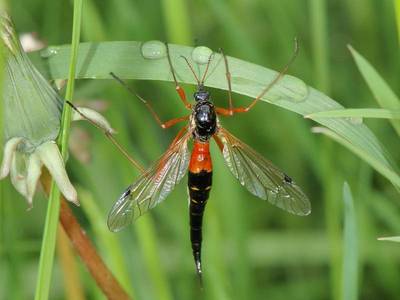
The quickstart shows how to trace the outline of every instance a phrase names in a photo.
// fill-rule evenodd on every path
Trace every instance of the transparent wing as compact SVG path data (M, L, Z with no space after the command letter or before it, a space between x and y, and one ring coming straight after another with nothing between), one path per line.
M227 165L233 174L247 190L256 196L262 199L267 200L274 205L284 210L297 215L308 215L311 211L311 206L307 197L293 180L254 150L235 137L223 128L219 128L215 138L220 147Z
M175 139L161 158L157 161L147 170L131 185L127 189L115 203L110 212L108 218L108 226L111 231L118 231L129 224L133 221L165 199L168 195L175 187L179 181L183 178L188 168L189 158L189 154L187 142L191 134L186 131L184 135Z

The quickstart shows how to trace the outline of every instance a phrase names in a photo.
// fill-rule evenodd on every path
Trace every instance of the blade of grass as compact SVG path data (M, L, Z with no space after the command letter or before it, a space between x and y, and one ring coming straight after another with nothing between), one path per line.
M336 299L340 298L341 260L341 247L342 243L341 238L341 226L340 222L341 212L341 206L339 201L341 194L338 187L341 186L343 180L340 179L341 175L337 169L333 168L331 159L335 154L335 145L330 139L324 139L321 144L318 155L321 171L320 175L322 180L321 184L323 187L323 203L325 223L329 246L329 276L331 287L331 298Z
M188 10L186 6L187 6L187 2L183 0L162 0L162 4L165 22L167 35L170 41L177 43L186 43L191 42L191 34Z
M82 38L88 40L97 41L106 40L106 30L104 27L104 23L97 7L93 0L86 0L83 9L83 14L85 17L82 21Z
M138 79L172 81L172 77L166 59L148 60L141 55L141 42L106 42L102 43L81 43L79 50L79 56L77 66L77 78L95 78L110 79L109 72L111 69L123 79ZM261 100L268 102L304 116L321 111L343 109L340 104L318 91L308 86L300 79L287 75L282 78ZM348 141L355 148L366 153L378 163L382 169L386 169L391 172L395 172L392 160L375 136L365 124L355 124L349 120L345 120L341 118L313 118L313 120L329 128ZM232 79L232 88L233 92L252 97L256 97L265 86L275 78L277 72L257 65L234 58L228 57ZM41 71L51 78L56 79L64 79L67 74L66 62L68 58L69 46L57 47L57 53L47 58L42 58L39 53L30 55ZM182 63L181 55L190 58L193 48L175 45L170 45L172 59L179 81L184 83L195 84L193 76L186 64ZM205 84L207 86L227 90L225 71L222 57L216 53L210 67L210 72Z
M338 118L351 117L372 118L395 119L400 119L400 110L379 109L371 108L364 108L362 109L347 109L337 110L323 111L315 113L305 116L305 118Z
M368 163L377 171L393 183L395 186L400 187L400 176L395 172L389 168L387 168L383 165L375 158L370 156L368 152L362 149L356 147L350 142L340 136L334 132L326 128L320 127L315 127L311 130L315 133L321 133L331 138L340 144L341 144L353 152Z
M316 87L321 90L325 92L329 92L329 67L328 58L327 19L327 15L326 0L310 0L309 7L310 5L310 18L311 24L310 24L312 39L312 46L314 55L314 72Z
M52 273L57 232L60 207L60 192L54 182L52 181L47 210L41 250L40 255L39 268L36 286L35 299L36 300L48 299ZM82 7L83 3L82 0L75 0L74 3L73 26L71 56L69 68L68 82L66 94L66 99L72 102L74 87L74 82L76 66L80 36L81 18ZM68 143L69 130L71 118L71 111L70 106L64 104L60 133L58 140L58 145L60 149L62 156L66 158Z
M391 237L383 237L377 239L380 241L389 241L396 242L400 242L400 236L395 236Z
M358 235L353 200L349 185L345 182L343 186L344 215L344 229L343 252L342 281L342 300L356 300L358 293Z
M400 0L394 0L395 12L397 26L398 42L400 45Z
M358 68L360 72L364 78L378 103L382 108L392 110L400 110L400 101L398 97L370 63L351 46L349 44L349 48ZM400 135L400 120L391 120L390 122L398 134Z
M0 95L3 95L3 79L5 67L5 57L4 44L0 42ZM1 97L0 102L0 117L1 115L0 122L0 143L1 147L3 144L4 124L4 119L5 121L4 114L4 109L3 105L4 101L3 97ZM4 10L5 5L5 1L4 0L0 0L0 12ZM0 162L2 161L3 155L3 151L0 151Z

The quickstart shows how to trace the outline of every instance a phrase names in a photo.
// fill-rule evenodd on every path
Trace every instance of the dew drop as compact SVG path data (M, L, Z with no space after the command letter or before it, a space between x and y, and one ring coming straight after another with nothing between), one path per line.
M40 52L40 56L43 58L50 58L52 56L56 55L58 53L59 49L58 47L49 47L45 49Z
M355 125L359 125L363 124L363 118L361 117L349 117L348 119L351 123Z
M191 56L192 56L192 60L198 64L205 65L203 64L207 64L209 59L213 52L210 48L203 46L198 46L193 49Z
M142 44L141 49L142 56L147 59L159 59L167 56L167 49L165 44L163 42L156 40L152 40L146 42Z

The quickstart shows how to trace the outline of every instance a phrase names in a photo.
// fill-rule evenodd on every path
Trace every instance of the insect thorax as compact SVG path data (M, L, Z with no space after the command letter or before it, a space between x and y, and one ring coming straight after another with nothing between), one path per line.
M214 107L212 103L208 101L198 101L195 106L192 113L192 122L194 137L197 139L204 141L209 140L216 131L217 125L217 118L216 113Z

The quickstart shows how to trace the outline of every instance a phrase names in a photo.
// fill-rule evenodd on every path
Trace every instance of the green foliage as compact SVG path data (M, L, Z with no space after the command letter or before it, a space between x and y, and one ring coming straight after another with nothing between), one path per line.
M200 292L193 266L189 240L187 197L185 181L162 203L124 232L115 234L104 231L105 217L112 204L138 174L104 137L100 132L88 125L74 125L72 136L84 132L79 141L88 147L77 151L90 153L90 162L81 164L73 151L69 156L68 167L75 185L79 188L83 208L73 210L107 263L124 285L130 285L136 299L325 299L342 297L342 251L343 181L347 181L352 188L359 241L359 299L396 299L400 292L398 281L400 276L398 243L376 242L377 236L398 235L398 193L389 182L351 152L327 138L309 132L314 123L290 112L304 116L322 111L372 107L375 103L346 47L349 42L369 59L398 95L399 52L392 2L371 0L329 1L319 7L317 1L221 1L163 2L122 0L114 1L86 0L83 10L82 48L77 62L77 80L74 98L87 105L99 105L89 100L105 100L108 104L105 114L118 133L116 137L134 157L147 166L167 148L177 129L161 131L143 105L108 77L110 70L125 78L137 79L131 85L152 104L163 120L186 114L170 82L155 82L171 80L165 60L143 63L137 42L104 42L109 41L158 40L191 45L194 40L215 50L222 46L226 53L241 60L231 58L235 105L246 105L275 74L271 70L281 70L292 54L294 36L300 37L302 51L288 72L303 81L289 77L249 113L221 120L222 124L293 177L311 199L314 211L306 218L291 216L249 195L230 175L217 148L213 144L214 183L204 222L204 291ZM2 182L3 192L0 202L1 251L0 256L0 299L33 299L35 287L32 278L36 278L47 201L38 194L33 210L27 213L23 201L6 182ZM330 118L314 115L313 119L357 149L367 153L392 181L397 175L381 144L399 161L399 139L387 120L365 119L363 125L341 118ZM70 44L72 17L71 1L12 0L9 6L19 32L35 31L51 45ZM37 52L31 56L47 78L67 78L70 48L64 46L55 48L59 53L43 60ZM226 81L221 62L206 82L212 89L213 101L219 106L227 107ZM64 299L61 268L55 263L50 290L50 299ZM82 265L80 275L88 299L99 299L98 289ZM181 81L191 84L195 81L182 60L177 57L173 60ZM307 85L320 87L341 105L311 88L306 88L307 98L299 102L289 101L304 90L303 80ZM189 56L192 48L172 45L172 54ZM312 9L313 21L326 27L319 33L309 18ZM185 84L189 99L192 90ZM175 10L175 20L167 9ZM104 80L89 80L92 76ZM384 109L397 109L380 105Z

